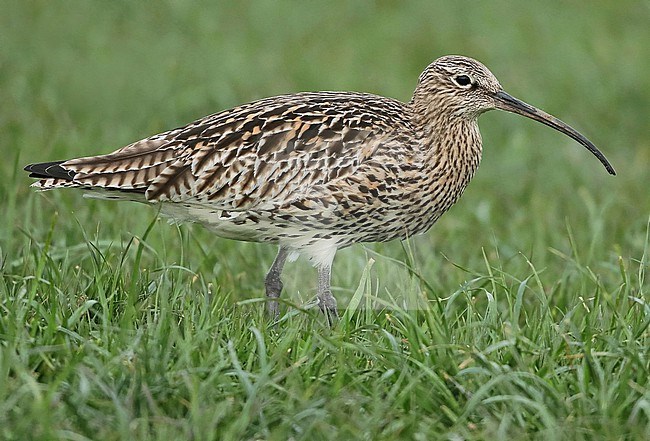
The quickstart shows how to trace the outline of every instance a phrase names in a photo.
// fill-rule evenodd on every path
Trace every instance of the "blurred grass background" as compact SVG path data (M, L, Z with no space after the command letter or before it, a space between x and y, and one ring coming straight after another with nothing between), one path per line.
M635 296L647 303L648 284L643 276L650 209L650 25L649 1L474 2L386 1L271 2L162 1L158 2L76 1L4 1L0 18L0 121L1 175L0 248L3 276L3 326L4 354L5 405L22 411L8 416L4 437L18 439L38 421L39 410L58 406L62 420L41 424L38 436L92 437L94 426L75 414L74 405L57 402L68 379L54 375L65 366L72 372L87 361L63 337L53 337L54 356L35 355L48 344L38 313L12 310L22 291L43 296L41 303L55 302L43 293L58 293L58 302L81 302L101 291L96 282L112 280L111 272L134 266L153 272L178 266L194 275L170 282L177 301L208 291L219 294L230 314L246 314L231 305L262 296L263 276L276 251L272 246L238 243L216 238L198 227L174 227L158 221L149 235L140 261L128 245L135 235L141 237L157 213L143 206L88 200L68 191L33 194L22 168L27 163L107 152L130 142L238 104L271 95L308 90L356 90L408 100L423 67L443 54L462 54L479 59L493 71L508 92L563 119L595 142L613 163L619 175L613 179L583 147L548 128L513 115L493 111L479 120L484 140L484 163L463 198L430 232L403 247L398 243L357 246L339 253L334 268L335 293L344 307L356 289L369 257L377 260L370 273L371 291L382 297L420 293L419 283L401 262L409 262L429 286L428 297L446 299L467 283L486 277L502 277L504 285L496 304L503 308L516 293L517 284L534 274L550 302L549 313L556 322L581 299L588 299L603 286L613 292L623 284L620 271L637 274ZM285 274L285 296L299 304L314 296L314 272L306 263L289 265ZM134 307L131 324L118 313L106 316L103 331L117 327L139 329L148 306L117 296ZM494 427L460 418L454 433L478 438L499 432ZM300 432L257 431L226 424L226 432L236 438L300 436ZM31 407L17 391L22 388L51 391L45 407ZM331 426L350 423L321 402L313 406ZM103 422L102 438L115 440L131 431L113 426L116 416ZM640 363L647 368L647 323L633 342L641 346ZM29 283L49 271L48 289ZM434 433L409 425L401 434ZM636 391L650 413L647 388ZM583 435L596 434L595 424L585 422ZM648 307L631 314L642 325ZM470 301L485 306L487 297L478 295ZM623 423L614 426L612 437L621 436ZM137 437L145 438L157 432L144 428ZM533 311L541 305L532 300L523 305ZM647 425L629 431L647 436ZM214 325L223 317L212 305ZM621 412L629 418L631 409L621 404ZM102 337L89 331L82 340ZM600 415L593 409L582 416Z

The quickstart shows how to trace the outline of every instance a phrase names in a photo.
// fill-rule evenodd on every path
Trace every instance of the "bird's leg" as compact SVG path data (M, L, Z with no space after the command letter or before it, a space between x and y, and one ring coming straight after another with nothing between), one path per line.
M331 265L323 265L318 267L318 279L317 300L320 308L326 316L327 319L330 326L332 326L334 322L338 317L337 302L331 292Z
M280 296L283 286L280 276L288 255L288 250L281 246L275 259L265 278L265 285L266 295L269 301L268 301L267 306L269 314L275 319L279 318L279 305L277 300Z

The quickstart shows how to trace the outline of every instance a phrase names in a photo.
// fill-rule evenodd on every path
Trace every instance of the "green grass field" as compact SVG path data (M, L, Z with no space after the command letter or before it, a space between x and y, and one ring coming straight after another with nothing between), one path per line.
M650 32L649 1L445 2L413 1L243 2L3 1L0 17L0 270L0 439L13 440L286 440L353 439L376 440L650 440ZM273 328L264 316L263 277L276 252L275 247L219 239L196 225L173 226L158 218L155 210L141 205L90 200L71 190L36 194L22 168L26 163L108 152L127 143L255 98L305 90L359 90L408 100L421 70L437 57L451 52L476 57L492 69L508 92L565 120L595 141L619 172L612 178L584 148L551 129L513 115L493 111L481 118L485 160L463 198L428 234L400 243L358 245L338 253L333 274L334 292L346 314L332 330L315 310L302 308L315 296L315 270L303 261L287 265L282 322Z

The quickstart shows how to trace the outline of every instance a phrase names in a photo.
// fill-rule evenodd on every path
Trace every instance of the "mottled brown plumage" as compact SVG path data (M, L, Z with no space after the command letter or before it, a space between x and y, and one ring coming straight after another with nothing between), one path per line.
M479 114L495 108L517 113L544 123L572 137L594 153L612 175L613 168L591 142L559 120L506 94L493 74L478 61L458 56L446 56L435 61L422 73L412 99L408 103L369 94L336 92L301 93L267 98L205 117L188 125L141 140L109 154L26 166L32 177L40 179L33 186L43 190L70 186L93 191L103 197L161 204L162 212L180 220L199 222L223 237L241 240L278 243L281 248L265 280L271 314L278 316L277 298L282 288L280 273L288 256L299 253L310 259L319 269L318 302L329 317L336 315L336 302L330 292L330 269L336 250L354 243L399 239L426 231L458 200L478 167L483 147L477 123Z

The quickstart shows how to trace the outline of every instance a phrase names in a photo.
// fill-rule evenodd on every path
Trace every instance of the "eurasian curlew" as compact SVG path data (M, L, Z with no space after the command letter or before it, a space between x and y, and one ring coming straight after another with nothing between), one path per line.
M505 93L496 77L481 63L462 56L445 56L431 63L420 76L413 96L408 103L365 93L332 92L300 93L263 99L205 117L189 124L130 144L110 154L28 165L24 168L38 181L32 185L43 190L67 187L83 188L107 198L160 204L162 213L177 219L201 223L220 236L238 240L278 243L280 249L265 279L268 308L274 318L280 313L277 300L282 289L281 274L285 261L303 254L318 268L317 301L330 321L338 314L330 286L331 265L337 250L355 243L402 239L428 230L460 197L479 166L483 147L476 118L488 110L499 109L522 115L547 125L571 137L594 154L611 174L616 173L605 157L588 139L560 120Z

